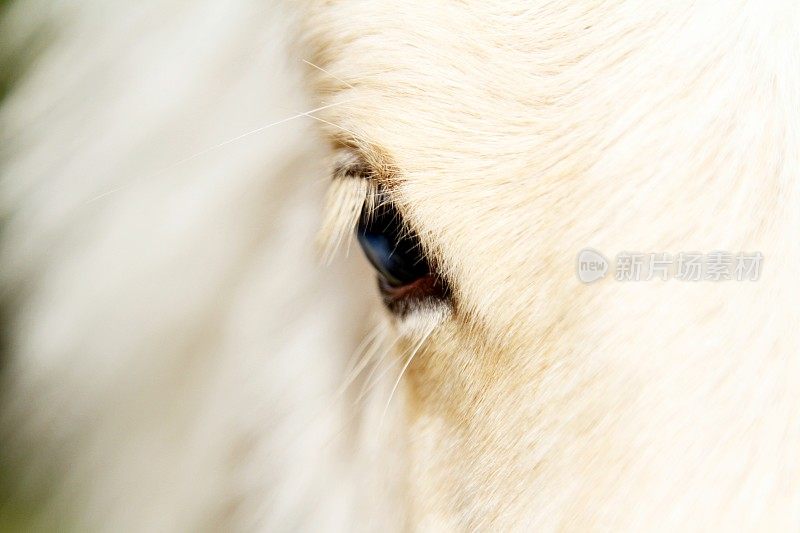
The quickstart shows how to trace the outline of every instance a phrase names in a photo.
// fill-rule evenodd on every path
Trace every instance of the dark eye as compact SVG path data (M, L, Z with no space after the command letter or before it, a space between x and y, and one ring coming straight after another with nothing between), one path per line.
M405 225L401 215L391 202L385 201L385 196L380 196L381 202L370 213L364 212L361 217L357 231L358 240L366 256L378 273L378 283L384 302L390 310L397 314L402 315L428 302L449 300L450 291L448 286L428 260L416 234Z
M425 258L418 240L404 228L399 212L390 204L383 204L376 207L371 214L362 214L357 233L359 242L368 259L389 286L397 288L408 285L431 274L431 270Z

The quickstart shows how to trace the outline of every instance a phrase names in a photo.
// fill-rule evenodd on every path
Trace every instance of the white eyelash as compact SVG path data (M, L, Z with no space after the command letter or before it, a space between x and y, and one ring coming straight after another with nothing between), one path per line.
M328 264L332 261L339 249L343 247L349 252L350 245L363 209L368 213L374 209L376 188L374 184L368 177L354 174L350 164L337 165L330 187L327 193L324 210L324 221L318 237L318 245L321 250L323 263Z

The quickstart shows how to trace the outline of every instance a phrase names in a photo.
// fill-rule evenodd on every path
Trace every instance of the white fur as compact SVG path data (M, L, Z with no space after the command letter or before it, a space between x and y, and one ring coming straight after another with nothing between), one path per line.
M321 112L339 145L372 164L432 256L452 281L456 305L453 315L441 322L409 369L412 501L420 527L435 529L601 529L794 530L800 523L800 338L798 331L800 192L798 181L800 114L800 9L794 1L610 2L405 2L395 5L354 0L322 5L308 25L317 64L329 74L318 76L316 88L327 101L348 102ZM588 245L604 252L760 251L765 255L763 275L756 283L604 282L586 287L573 272L576 253Z
M796 530L800 522L800 317L798 310L800 121L800 9L794 0L631 1L321 2L50 2L25 0L13 7L4 24L12 46L44 48L2 108L2 151L0 276L7 299L10 359L4 375L2 419L5 469L17 502L28 502L41 526L63 521L81 530L107 531L420 529L425 530ZM374 169L368 178L382 182L453 286L455 306L381 321L362 358L346 364L375 321L372 275L360 262L319 269L311 248L331 167L340 161L358 161ZM586 245L605 252L760 251L766 256L762 278L755 283L579 283L574 272L575 254ZM350 230L362 199L375 188L351 181L334 185L326 224L333 242ZM317 122L337 149L329 160Z

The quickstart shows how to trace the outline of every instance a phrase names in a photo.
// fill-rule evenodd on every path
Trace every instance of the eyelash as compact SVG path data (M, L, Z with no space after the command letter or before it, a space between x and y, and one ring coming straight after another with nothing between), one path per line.
M324 219L318 239L318 243L322 250L323 259L326 264L330 263L340 248L349 249L351 241L363 212L365 204L372 207L376 192L372 181L354 173L352 169L337 166L331 183L328 190L324 210Z

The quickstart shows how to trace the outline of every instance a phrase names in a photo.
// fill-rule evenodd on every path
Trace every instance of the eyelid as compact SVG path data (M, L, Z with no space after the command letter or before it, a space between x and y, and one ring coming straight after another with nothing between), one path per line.
M378 143L350 136L335 138L334 143L336 159L334 176L360 177L368 180L389 190L393 189L402 173L392 157L390 152Z
M336 180L341 179L364 179L372 182L374 178L374 173L367 163L355 154L349 153L340 157L340 159L335 163L333 173L332 179Z

